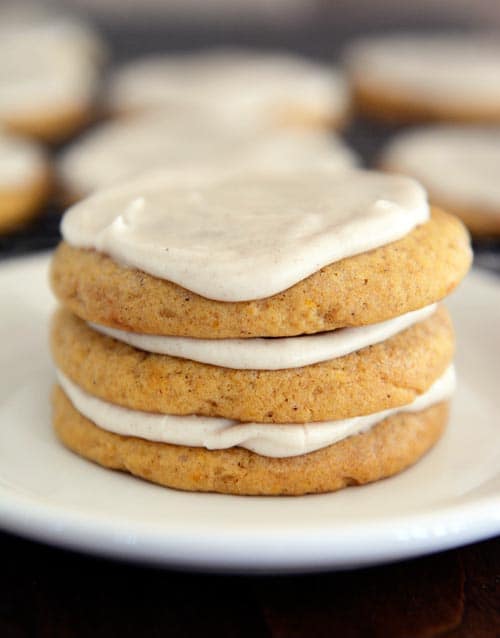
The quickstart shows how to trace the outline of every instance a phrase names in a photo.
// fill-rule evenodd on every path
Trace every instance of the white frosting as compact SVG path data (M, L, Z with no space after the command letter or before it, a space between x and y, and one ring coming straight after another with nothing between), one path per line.
M383 341L430 316L437 309L435 304L383 322L355 328L345 328L318 334L276 338L226 339L215 340L180 337L158 336L132 333L95 324L89 324L97 331L144 351L183 358L218 366L235 369L272 370L296 368L338 358Z
M194 53L152 57L136 61L120 70L111 81L110 98L111 106L120 110L154 108L166 106L195 106L223 113L228 117L237 116L243 119L275 119L290 109L298 109L322 117L343 117L348 106L348 92L345 82L338 72L332 68L289 53L265 52L231 48L198 51Z
M429 191L438 203L453 205L464 208L471 208L500 215L500 128L444 126L435 126L415 130L398 135L383 153L382 163L391 169L406 173L420 180Z
M243 423L226 419L209 417L165 415L132 410L106 402L91 395L69 380L65 375L58 371L59 381L69 399L78 411L101 428L121 435L132 436L159 442L196 447L204 447L211 450L242 447L263 456L274 457L289 457L305 454L333 444L343 439L366 430L390 416L400 412L418 412L451 397L455 386L455 370L450 366L443 376L436 381L427 392L421 395L409 405L351 419L303 424L271 424Z
M50 20L6 20L0 22L0 39L2 51L0 58L0 117L19 117L26 113L43 113L43 109L86 104L93 96L96 85L99 62L102 52L99 42L94 34L85 26L72 20L55 18Z
M95 249L125 264L175 283L204 297L225 301L241 301L268 297L286 289L332 262L385 245L402 237L430 216L424 189L412 179L372 172L351 170L342 174L311 173L247 174L228 178L208 173L180 176L165 172L153 173L123 185L101 191L70 208L62 222L62 233L66 241L77 247Z
M426 103L440 105L455 105L457 101L461 107L481 105L486 100L500 103L500 43L497 36L488 37L488 34L408 34L361 39L350 46L346 58L349 69L355 80L365 85L371 85L374 89L402 93L419 101L423 99Z
M47 164L45 154L41 146L32 141L12 135L0 131L0 190L27 186L34 181L38 179L45 170Z
M83 194L150 170L160 168L187 171L217 166L229 173L247 169L270 170L284 170L297 169L338 171L353 166L355 162L354 154L337 138L318 131L302 129L265 130L236 123L232 126L226 119L215 116L208 118L203 110L185 108L180 111L157 112L139 117L104 124L92 130L64 153L59 164L59 170L67 189L74 193Z

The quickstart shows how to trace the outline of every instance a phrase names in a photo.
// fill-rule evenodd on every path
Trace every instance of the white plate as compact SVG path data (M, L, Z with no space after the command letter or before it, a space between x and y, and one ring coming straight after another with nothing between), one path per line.
M0 528L68 548L162 565L231 571L300 571L368 565L445 549L500 533L500 389L498 372L500 357L500 283L491 277L473 272L450 303L457 324L459 385L449 429L441 442L416 466L396 477L368 486L348 489L334 494L295 498L243 497L186 493L161 488L126 475L98 467L65 450L52 435L48 397L54 377L46 343L47 321L53 303L46 285L47 256L11 261L0 266L0 375Z

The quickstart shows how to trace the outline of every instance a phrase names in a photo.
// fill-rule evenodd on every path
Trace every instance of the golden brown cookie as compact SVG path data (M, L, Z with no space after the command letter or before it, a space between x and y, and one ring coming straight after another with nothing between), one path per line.
M473 209L468 207L462 206L455 204L451 205L447 208L463 221L470 231L473 237L480 239L496 238L500 237L500 209L496 214L490 211L482 210L478 208ZM434 196L433 201L438 201Z
M52 288L60 301L81 318L105 325L141 333L187 336L202 338L234 338L264 336L288 336L380 322L419 308L439 300L451 292L467 272L471 259L468 234L461 222L442 211L434 210L432 219L400 240L377 249L342 260L326 267L283 292L268 298L249 302L227 303L204 298L173 283L118 264L108 257L97 252L74 248L63 242L54 255L51 274Z
M448 404L444 402L420 412L393 415L364 433L350 437L323 449L301 456L286 458L271 458L258 455L241 448L211 451L201 448L178 446L114 434L97 427L74 408L60 387L56 387L53 395L54 425L58 437L70 449L82 456L106 467L124 471L152 482L177 489L245 495L298 495L333 491L349 486L371 482L396 474L417 461L432 447L442 434L448 417Z
M414 96L375 87L358 79L354 83L352 89L354 108L357 112L370 119L375 119L388 124L407 124L427 122L472 123L500 123L500 104L485 101L481 104L476 104L474 108L456 102L440 105L418 100Z
M138 410L181 415L192 414L223 417L247 422L278 423L299 423L350 418L408 404L431 386L450 364L454 348L454 337L450 318L445 308L441 307L429 318L380 343L336 359L300 368L269 371L234 370L164 355L147 353L96 332L66 310L60 310L55 316L52 328L52 351L57 367L82 388L104 400Z
M19 114L15 116L10 116L2 120L3 125L12 132L34 138L49 143L60 143L83 128L95 119L96 115L90 105L77 105L70 105L56 110L52 109L48 111Z
M427 188L429 199L434 206L446 209L462 221L468 229L473 237L479 239L498 238L500 235L500 210L496 213L476 207L472 208L468 206L461 205L456 202L449 202L434 194L431 189ZM388 164L382 164L379 169L393 173L401 173L402 171Z
M385 172L411 176L419 181L427 191L429 199L435 205L441 207L461 218L473 235L479 237L500 237L500 197L498 189L497 167L500 161L500 128L488 126L452 126L448 124L420 127L403 131L394 137L383 150L379 159L379 169Z
M38 213L40 209L46 202L50 194L52 187L52 179L48 170L42 173L28 185L16 187L0 189L0 232L7 232L25 223Z

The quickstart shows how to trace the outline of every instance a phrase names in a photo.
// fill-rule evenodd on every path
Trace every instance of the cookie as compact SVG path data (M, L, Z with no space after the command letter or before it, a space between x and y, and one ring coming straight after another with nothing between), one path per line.
M136 410L181 415L193 414L264 423L302 423L350 418L408 404L429 388L451 363L454 349L454 337L450 319L446 310L440 307L433 315L388 339L347 355L304 367L276 370L240 370L211 365L171 356L147 353L98 333L66 310L56 313L52 328L52 354L58 369L85 390L107 401Z
M281 293L265 299L229 304L202 297L175 284L123 266L97 251L79 249L62 242L54 255L51 274L52 287L59 300L82 319L139 333L178 335L202 338L274 337L311 333L351 326L357 326L383 321L440 300L454 289L470 266L471 256L467 233L460 222L440 210L434 210L432 218L398 241L368 252L344 259L325 267Z
M207 450L202 448L153 442L135 437L117 435L95 425L76 410L61 389L57 388L53 395L54 425L58 437L70 449L82 456L108 468L124 471L167 487L193 491L248 495L297 495L335 491L348 486L364 484L394 475L419 460L436 442L443 432L448 416L448 403L442 402L418 413L400 413L387 419L369 430L312 453L288 458L269 458L238 447L222 450Z
M330 67L290 53L225 48L202 50L185 54L175 54L146 58L133 62L117 71L111 79L108 100L111 111L126 113L166 107L182 109L192 106L205 109L207 119L215 112L228 120L272 125L277 127L338 128L347 120L349 105L349 93L340 72Z
M36 19L3 19L0 28L0 37L3 53L0 59L0 123L11 131L50 142L57 142L63 140L86 124L93 116L95 98L104 51L102 43L88 26L70 18L60 17L44 18L40 16Z
M0 131L0 232L6 232L22 224L38 213L50 194L51 186L51 178L48 160L42 148L34 142Z
M74 201L95 190L158 168L163 168L181 172L199 170L209 166L229 173L250 170L322 170L335 172L353 167L356 162L355 154L337 138L322 131L294 129L276 130L249 125L245 126L240 122L230 122L216 113L207 119L205 111L198 108L184 108L180 111L166 110L102 124L79 139L63 153L58 164L58 171L67 199Z
M461 218L475 236L500 236L500 186L498 178L500 174L500 128L486 127L433 126L402 133L395 137L382 153L380 164L383 169L393 172L408 174L418 179L428 190L431 201L437 206L441 206Z
M500 47L498 40L485 34L474 35L446 33L422 34L405 34L363 38L351 44L346 53L345 59L348 76L352 87L355 106L363 115L391 123L400 123L424 121L474 122L500 122L500 90L498 80L500 69Z

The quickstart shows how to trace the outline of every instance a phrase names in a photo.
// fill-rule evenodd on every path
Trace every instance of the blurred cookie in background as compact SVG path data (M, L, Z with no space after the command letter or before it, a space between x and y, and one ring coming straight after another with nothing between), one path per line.
M37 143L0 130L0 233L7 232L22 224L38 213L49 197L52 183L48 160L44 151Z
M380 163L382 168L388 171L408 174L419 180L428 190L431 203L459 216L466 224L474 236L500 236L500 127L442 126L436 125L408 131L397 135L383 152Z
M59 142L72 134L93 118L95 101L102 66L106 57L105 47L99 37L89 24L71 16L22 3L18 5L9 4L0 9L0 41L2 45L2 54L0 58L0 123L12 131L48 142Z
M216 169L230 173L245 170L325 170L335 172L353 167L358 162L355 154L335 135L316 130L292 129L271 130L243 124L237 119L224 118L216 113L209 115L205 109L187 108L183 110L168 110L151 112L99 125L71 145L60 157L58 164L59 181L64 201L74 201L97 189L150 170L163 168L181 171Z
M353 100L358 111L369 117L392 123L427 121L473 122L500 122L500 40L491 34L477 32L473 34L446 33L389 35L377 37L366 37L353 42L346 51L345 62L353 93Z
M118 70L111 80L109 95L109 106L115 113L126 113L161 107L195 107L218 111L231 117L239 116L241 120L273 125L277 127L298 126L313 128L339 128L346 122L349 109L349 94L343 78L339 71L330 66L287 52L223 48L202 50L190 53L165 55L140 59Z

